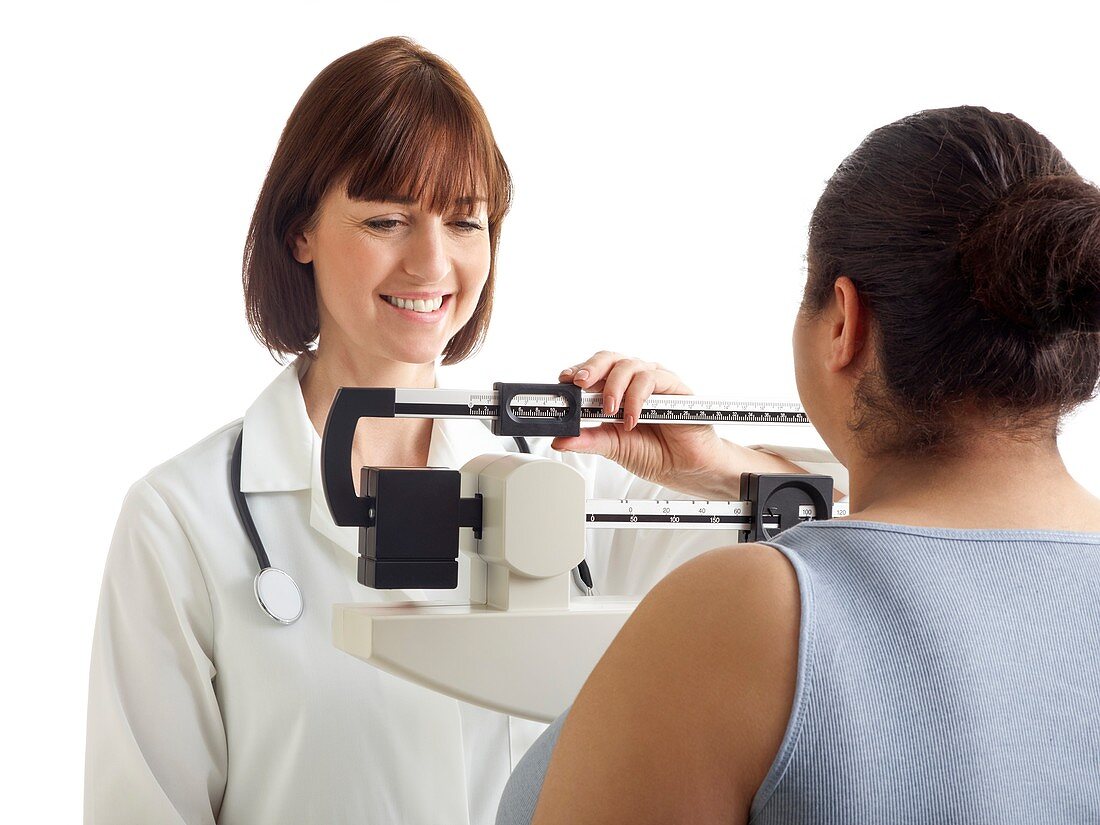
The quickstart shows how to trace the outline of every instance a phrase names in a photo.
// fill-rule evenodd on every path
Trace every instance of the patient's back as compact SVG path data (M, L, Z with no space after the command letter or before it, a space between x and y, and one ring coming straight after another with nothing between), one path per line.
M782 748L752 804L752 823L1017 822L1039 817L1064 822L1100 822L1100 535L1079 533L957 530L837 521L802 525L784 533L772 544L786 554L797 571L802 601L798 686Z

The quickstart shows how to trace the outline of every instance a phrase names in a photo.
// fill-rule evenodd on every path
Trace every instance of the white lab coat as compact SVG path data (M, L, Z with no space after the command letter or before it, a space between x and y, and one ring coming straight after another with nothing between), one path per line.
M298 378L308 362L301 358L283 371L245 413L241 484L273 565L291 573L304 594L305 614L292 626L279 625L261 611L251 590L258 565L229 495L229 458L242 421L230 423L135 483L124 500L106 564L92 651L85 788L86 823L269 825L375 823L479 825L492 822L502 789L512 768L544 726L471 706L384 673L336 649L331 642L332 603L380 603L431 598L468 602L469 575L461 569L458 591L374 591L356 582L357 529L336 527L327 509L320 478L320 440L306 413ZM589 531L588 558L598 589L604 594L640 594L686 558L732 539L719 534L661 531ZM477 454L515 449L513 440L496 437L481 422L436 420L433 427L428 464L458 468ZM590 498L670 497L602 457L562 455L586 476ZM550 454L547 441L535 442L534 452Z

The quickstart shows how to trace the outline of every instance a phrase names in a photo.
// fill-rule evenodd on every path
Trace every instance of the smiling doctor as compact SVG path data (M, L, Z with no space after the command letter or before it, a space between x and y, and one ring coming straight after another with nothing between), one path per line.
M258 339L274 353L297 356L240 418L139 479L124 501L106 565L92 652L84 820L97 823L397 823L490 823L509 772L544 726L463 704L374 669L332 647L331 604L436 598L469 601L467 562L457 591L373 591L356 582L357 531L334 526L321 490L319 437L334 393L340 386L436 387L436 363L454 363L474 353L486 331L493 302L494 256L512 190L509 175L480 104L453 67L406 39L386 38L336 60L310 84L287 123L259 197L245 249L244 286L249 322ZM633 428L607 425L574 440L535 444L536 451L568 461L585 475L591 497L655 497L663 487L730 498L739 472L798 469L780 457L722 442L709 427ZM478 454L518 449L476 421L364 420L357 431L350 468L366 465L459 467ZM591 541L588 557L601 592L642 594L670 569L708 546L669 532L636 537L628 532ZM653 392L687 393L679 378L653 364L602 353L562 374L636 417L642 399ZM285 625L260 610L252 588L258 562L234 504L230 458L240 441L240 487L273 565L292 574L303 600L300 618Z

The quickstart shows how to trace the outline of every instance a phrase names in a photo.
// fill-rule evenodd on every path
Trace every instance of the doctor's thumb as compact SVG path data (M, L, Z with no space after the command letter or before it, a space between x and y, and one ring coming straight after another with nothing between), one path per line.
M562 452L570 452L601 455L612 460L617 458L619 443L617 434L613 432L614 425L605 424L598 427L582 429L580 435L575 437L559 437L554 439L551 444L552 449Z

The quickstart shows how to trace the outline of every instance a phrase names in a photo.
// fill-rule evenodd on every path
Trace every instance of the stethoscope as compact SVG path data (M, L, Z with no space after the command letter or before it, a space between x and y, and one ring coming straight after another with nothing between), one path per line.
M287 625L292 624L300 618L304 609L304 601L300 588L288 573L272 566L264 545L258 533L245 496L241 488L241 460L243 437L243 427L235 442L230 464L231 474L230 485L235 507L255 554L260 569L254 578L253 587L256 600L264 613L279 623ZM573 571L574 580L583 593L591 596L594 592L590 569L583 559ZM531 450L525 438L521 436L513 436L520 453L530 454Z

